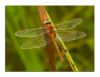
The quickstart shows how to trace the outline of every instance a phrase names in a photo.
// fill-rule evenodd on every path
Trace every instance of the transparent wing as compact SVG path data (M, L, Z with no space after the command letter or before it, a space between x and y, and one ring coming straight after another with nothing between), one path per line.
M76 27L76 25L79 25L82 21L82 19L80 18L75 18L77 19L73 19L64 23L60 24L59 24L56 26L57 30L68 30L72 29Z
M30 49L34 48L33 41L32 43L33 39L34 38L30 38L26 40L24 40L26 41L22 43L21 48L22 49Z
M30 37L28 38L35 37L41 35L45 34L44 33L43 29L42 28L39 28L35 29L29 29L21 30L16 32L15 35L19 37Z
M28 39L30 40L28 40L22 44L21 48L23 49L27 49L38 48L46 46L49 42L47 43L46 44L44 35L41 35L41 36L30 38Z
M81 31L60 31L59 34L63 41L65 42L74 40L82 38L86 36L86 33Z

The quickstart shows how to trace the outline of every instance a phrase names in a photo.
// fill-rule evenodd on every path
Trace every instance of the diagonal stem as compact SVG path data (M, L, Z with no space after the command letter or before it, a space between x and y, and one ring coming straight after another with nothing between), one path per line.
M63 49L65 55L71 67L74 72L78 72L79 71L74 62L68 50L62 40L60 36L57 36L58 40L60 44Z
M54 63L54 52L52 48L52 43L48 44L46 45L48 46L46 46L49 58L50 67L52 71L56 71L56 67ZM44 6L39 6L38 9L39 14L42 26L43 28L47 25L43 25L43 22L48 19L48 17L45 9ZM51 41L52 40L48 39L50 38L45 35L46 44L47 43Z
M78 72L79 71L77 67L70 54L63 41L59 35L57 37L57 38L63 49L63 51L69 63L69 64L74 72ZM54 27L56 34L58 34L57 30L56 29L52 21L47 12L46 12L50 21L51 21L53 27Z

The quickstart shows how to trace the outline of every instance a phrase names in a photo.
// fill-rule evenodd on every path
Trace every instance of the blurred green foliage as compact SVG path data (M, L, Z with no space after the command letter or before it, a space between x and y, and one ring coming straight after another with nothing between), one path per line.
M47 51L45 47L36 49L24 50L20 49L20 46L23 40L25 40L24 38L20 38L15 36L15 32L22 29L31 29L41 27L37 6L7 6L5 7L6 31L6 50L5 57L6 55L5 66L5 71L50 71L49 61ZM46 6L47 11L55 25L72 19L75 18L81 18L83 19L83 23L76 27L74 30L84 31L87 35L85 38L78 40L70 42L65 43L68 48L71 55L76 65L80 71L94 71L94 6ZM55 62L57 69L57 71L70 71L70 66L69 66L65 56L63 53L64 60L64 64L62 64L58 57L58 55L55 51Z

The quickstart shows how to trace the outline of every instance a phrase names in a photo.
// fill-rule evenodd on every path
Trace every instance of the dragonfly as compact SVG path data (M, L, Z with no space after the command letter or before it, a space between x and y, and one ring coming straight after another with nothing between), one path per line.
M23 49L27 49L38 48L46 46L48 43L49 45L49 41L46 45L45 40L45 39L44 35L47 34L49 34L47 35L51 38L53 38L48 35L54 34L54 39L57 40L56 37L56 36L60 36L63 41L63 42L67 42L75 40L82 38L86 36L86 33L81 31L68 31L74 28L82 22L82 19L80 18L75 18L77 19L73 19L64 23L63 23L56 25L56 26L54 29L52 26L48 25L48 24L52 23L48 20L47 20L42 23L47 25L44 30L43 28L28 29L21 30L16 32L15 35L19 37L25 37L30 39L30 40L23 43L21 47ZM56 28L58 33L56 35L55 31L55 28Z
M57 36L62 37L60 38L64 41L62 42L67 42L75 40L82 38L86 36L86 33L82 31L75 31L71 30L73 29L82 22L82 19L80 18L76 18L71 20L70 20L66 22L56 25L55 28L49 24L51 24L51 21L50 20L46 20L42 23L45 25L47 25L43 28L28 29L26 29L17 31L15 34L16 36L21 37L29 38L29 40L25 41L21 46L22 49L26 49L39 48L43 47L50 43L50 41L49 41L46 43L45 39L46 40L44 35L47 35L51 40L51 42L54 42L55 46L59 48L60 47L56 45L59 43L55 43L55 41L58 42ZM58 52L60 56L61 59L61 57L60 52ZM57 33L56 31L57 29Z

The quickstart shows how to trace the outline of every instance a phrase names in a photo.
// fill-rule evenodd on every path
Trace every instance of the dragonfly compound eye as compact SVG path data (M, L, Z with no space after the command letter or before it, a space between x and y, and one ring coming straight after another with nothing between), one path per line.
M51 23L49 20L46 20L42 23L46 25L47 25Z

